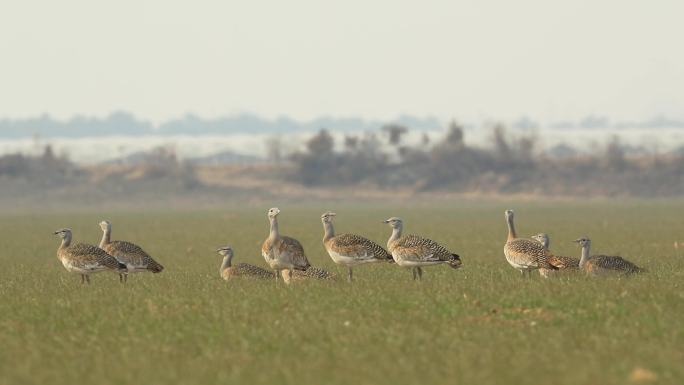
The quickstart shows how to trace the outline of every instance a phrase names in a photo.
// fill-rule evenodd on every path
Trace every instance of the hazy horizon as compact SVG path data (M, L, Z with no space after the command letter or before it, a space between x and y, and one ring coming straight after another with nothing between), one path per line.
M303 122L322 116L338 117L357 116L367 120L386 120L403 115L465 120L514 120L521 116L550 121L576 120L589 115L608 116L616 120L639 121L660 115L684 120L684 53L679 47L684 27L679 21L684 5L679 2L572 1L548 2L534 0L461 2L433 1L426 2L354 1L332 4L301 0L287 3L201 1L169 4L160 0L94 3L83 0L67 0L57 3L29 1L0 5L0 43L3 48L3 69L0 73L0 116L19 119L47 114L61 120L77 116L105 117L113 111L124 110L156 123L178 118L190 113L208 119L248 112L273 120L284 115Z

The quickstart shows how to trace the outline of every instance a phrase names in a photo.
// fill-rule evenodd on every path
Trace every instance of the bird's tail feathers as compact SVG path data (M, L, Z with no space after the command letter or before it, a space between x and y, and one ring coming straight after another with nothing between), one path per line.
M451 259L448 263L449 267L456 269L462 267L462 262L459 255L457 254L453 254L451 255Z
M547 261L550 267L549 268L553 270L557 270L566 268L570 267L564 261L560 259L553 255L549 255Z
M164 269L164 268L161 264L154 262L150 264L149 264L147 268L147 269L153 273L159 273L163 271Z

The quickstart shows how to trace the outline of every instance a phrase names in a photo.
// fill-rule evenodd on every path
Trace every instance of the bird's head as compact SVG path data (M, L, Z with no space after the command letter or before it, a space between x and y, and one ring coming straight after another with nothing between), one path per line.
M402 221L400 218L396 217L391 217L383 221L383 223L387 223L388 225L394 229L401 228L402 226Z
M334 218L336 215L336 213L328 211L321 215L321 219L323 223L332 223Z
M71 229L67 228L63 228L54 232L54 234L60 236L60 238L64 239L70 236L71 236Z
M591 242L589 238L585 236L584 236L575 240L574 242L579 244L581 247L590 246L591 244Z
M229 245L221 247L220 247L216 250L221 256L226 257L232 257L233 255L233 250L231 246Z
M275 208L270 208L268 211L268 218L271 219L276 218L280 211L278 208L274 207Z
M100 222L99 225L103 232L104 231L110 231L111 229L111 224L109 221L105 220L104 220Z

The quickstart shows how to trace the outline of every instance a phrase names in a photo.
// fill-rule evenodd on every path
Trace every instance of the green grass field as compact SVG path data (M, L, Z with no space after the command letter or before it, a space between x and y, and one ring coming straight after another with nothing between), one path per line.
M442 243L461 256L465 267L456 271L443 265L425 269L422 282L412 282L410 272L389 264L362 266L355 270L355 283L306 281L287 287L281 283L245 280L226 282L218 277L219 258L214 249L230 242L236 251L235 260L264 265L259 246L267 234L266 207L174 212L57 212L45 214L2 214L0 227L0 384L205 384L216 383L255 384L448 384L567 384L684 383L684 250L674 250L673 241L684 241L684 201L597 201L586 203L534 203L471 202L447 206L299 205L281 205L280 230L302 241L312 264L332 269L344 278L344 271L334 266L322 247L321 211L336 210L336 231L360 233L384 245L391 229L380 221L392 215L403 217L406 232L423 235ZM545 281L536 273L528 281L506 263L502 250L506 235L503 209L516 208L516 226L521 236L546 231L551 235L551 249L558 254L578 256L580 251L571 240L585 234L593 240L593 253L618 253L650 271L628 279L594 279L578 274ZM60 240L51 233L60 227L72 227L75 241L97 244L101 234L97 224L102 218L113 221L113 238L137 242L166 267L162 274L134 274L123 287L114 273L94 274L90 286L81 286L79 276L67 272L54 255Z

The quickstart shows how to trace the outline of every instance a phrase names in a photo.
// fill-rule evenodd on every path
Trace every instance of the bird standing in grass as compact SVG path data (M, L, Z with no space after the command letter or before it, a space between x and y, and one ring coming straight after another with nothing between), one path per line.
M513 210L505 210L505 216L508 227L508 235L507 240L504 246L504 252L507 262L514 268L520 271L522 275L530 276L532 270L541 269L557 270L564 266L563 262L554 256L539 242L531 239L517 238L514 223L514 214Z
M348 280L352 282L352 267L357 265L378 262L393 262L392 256L383 248L377 244L363 237L352 234L343 234L335 235L333 224L333 220L336 214L332 212L325 212L321 217L324 229L323 243L326 250L332 259L337 264L348 267Z
M563 262L563 266L558 268L558 270L549 269L545 268L540 268L539 272L543 277L548 278L556 274L556 272L567 271L575 271L579 270L579 260L576 258L564 256L557 256L556 254L555 258L560 261ZM540 233L530 237L539 242L543 245L546 250L549 250L550 240L548 234L544 233Z
M292 270L299 270L304 271L308 269L310 265L303 248L300 242L293 238L285 236L281 236L279 232L277 217L281 211L277 208L270 208L267 215L270 223L270 229L268 238L262 243L262 255L270 267L276 271L276 278L284 269L291 278Z
M112 227L110 221L102 221L99 224L103 232L103 234L99 247L127 266L127 272L119 276L123 281L127 281L128 273L143 272L147 272L158 273L163 271L163 266L157 262L140 247L130 242L124 241L111 241L111 233Z
M459 255L451 252L448 249L432 240L415 235L402 235L403 223L401 219L397 217L391 217L383 222L390 225L393 230L387 244L387 247L397 265L403 267L411 269L413 274L413 279L422 279L422 267L440 264L446 264L452 268L456 269L461 267L462 263Z
M228 280L234 277L248 277L264 279L272 279L276 276L274 273L263 268L253 265L245 263L238 263L233 266L232 263L232 259L234 254L231 246L226 246L217 249L218 253L223 256L223 260L219 270L220 275L224 280Z
M579 264L579 268L588 274L597 276L601 275L616 274L627 275L644 272L645 270L626 260L619 256L596 255L592 256L590 254L591 240L586 237L582 237L574 241L582 247L582 252Z
M90 283L89 275L95 273L103 271L110 271L122 274L126 274L126 266L102 249L92 245L82 243L72 244L72 230L65 228L57 231L53 234L61 236L62 241L57 251L57 256L67 271L81 275L81 283Z

